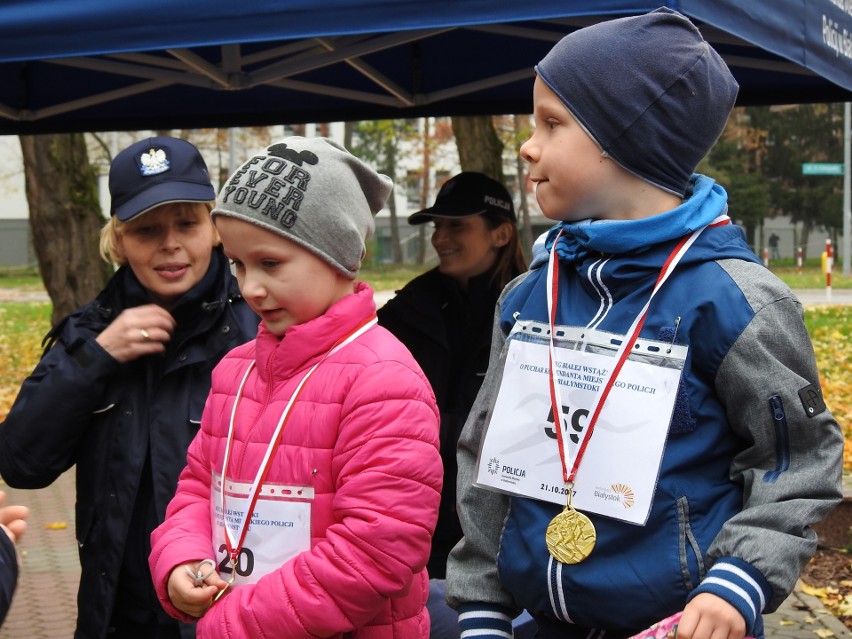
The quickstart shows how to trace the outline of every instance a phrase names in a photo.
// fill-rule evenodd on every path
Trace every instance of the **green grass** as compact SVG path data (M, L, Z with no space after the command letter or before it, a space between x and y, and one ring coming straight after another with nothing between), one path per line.
M808 259L803 266L802 273L798 273L794 259L788 258L770 263L770 270L793 289L807 289L824 288L826 284L826 276L822 271L821 260L817 258ZM842 264L835 260L832 270L832 288L843 289L852 289L852 277L844 277L842 273Z
M14 302L4 303L0 302L0 342L5 341L9 344L15 344L18 339L25 337L35 332L40 340L50 327L50 318L52 307L50 302Z
M830 338L848 340L852 339L852 306L846 305L814 305L807 308L805 314L805 321L809 334L814 335L827 334Z
M0 303L0 350L2 365L0 369L0 399L4 387L18 385L37 361L41 353L41 340L50 327L50 316L52 308L50 302L21 302Z
M31 328L33 324L43 320L48 323L50 314L50 303L46 301L42 302L6 303L0 303L0 326L7 330L14 327L16 331L19 327L22 333L28 325Z
M397 266L383 265L385 266L374 266L362 268L358 279L368 283L374 290L381 291L391 290L395 291L403 287L408 281L432 267L428 266L407 265Z
M33 267L7 267L0 267L0 288L10 288L28 290L38 290L43 289L43 284L37 268Z

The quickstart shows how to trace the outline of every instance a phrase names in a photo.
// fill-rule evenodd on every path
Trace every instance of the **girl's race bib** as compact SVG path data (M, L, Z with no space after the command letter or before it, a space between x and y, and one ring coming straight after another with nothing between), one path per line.
M213 534L213 550L218 566L220 577L226 581L230 580L232 570L236 570L237 576L234 586L255 583L263 576L279 568L287 561L300 553L310 549L310 527L311 505L314 495L314 488L263 484L260 491L236 565L232 567L224 536L224 526L228 525L232 531L236 531L240 522L244 521L251 484L225 480L224 485L226 501L226 512L221 512L223 482L219 473L213 473L213 489L211 493L211 519Z

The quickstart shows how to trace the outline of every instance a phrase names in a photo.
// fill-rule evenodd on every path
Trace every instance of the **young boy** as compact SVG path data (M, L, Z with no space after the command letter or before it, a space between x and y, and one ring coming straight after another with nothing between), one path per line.
M228 257L232 260L243 296L262 320L256 340L230 352L214 371L210 395L165 522L152 534L151 570L160 600L168 614L187 620L199 617L198 637L312 637L427 638L430 621L424 607L428 591L427 562L440 499L442 470L438 447L439 415L429 383L405 346L377 324L372 289L355 281L374 220L392 189L391 181L327 139L284 139L246 162L224 185L212 214Z
M666 8L642 16L612 20L576 31L562 39L537 66L534 93L535 132L522 148L543 214L556 221L532 270L509 285L498 302L490 368L459 442L459 512L465 536L449 556L447 601L459 611L463 637L511 637L511 617L525 607L536 618L540 638L627 637L681 610L677 639L740 638L763 635L761 612L774 610L788 595L817 544L811 527L840 499L843 436L822 400L813 352L798 303L789 289L762 266L727 215L727 193L707 177L691 173L722 132L739 90L726 65L685 17Z

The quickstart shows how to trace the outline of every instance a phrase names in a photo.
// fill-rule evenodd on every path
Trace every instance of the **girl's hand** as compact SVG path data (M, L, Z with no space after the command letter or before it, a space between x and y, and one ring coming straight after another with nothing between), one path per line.
M227 587L227 583L219 577L214 563L211 559L186 563L175 567L170 574L168 582L168 593L171 603L180 611L193 617L200 618L212 605L214 597L222 590Z

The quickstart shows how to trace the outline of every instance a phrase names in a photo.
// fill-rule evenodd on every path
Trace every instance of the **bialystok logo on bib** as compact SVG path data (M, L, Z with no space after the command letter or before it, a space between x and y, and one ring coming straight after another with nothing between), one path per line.
M620 502L625 508L629 508L633 506L635 501L634 491L628 485L621 483L614 483L609 488L597 487L594 490L594 497L608 501Z

